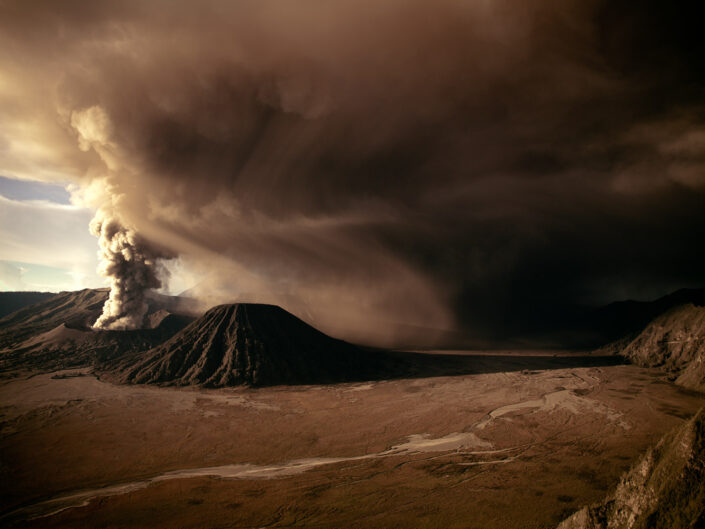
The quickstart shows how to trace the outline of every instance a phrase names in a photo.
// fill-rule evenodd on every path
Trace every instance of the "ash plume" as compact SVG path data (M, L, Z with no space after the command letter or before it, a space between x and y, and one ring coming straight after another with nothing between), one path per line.
M681 287L702 285L705 280L705 95L704 42L696 10L680 4L598 0L537 0L533 2L440 0L300 2L204 0L197 3L181 0L65 2L4 0L0 10L0 175L71 183L85 191L110 189L110 211L122 226L174 253L206 294L223 302L243 301L279 304L330 334L353 341L386 345L416 343L439 328L499 340L566 317L570 310L627 298L654 298ZM106 318L140 313L144 289L157 282L150 252L142 260L123 262L121 255L105 252L116 290ZM107 203L101 198L85 204L96 209Z
M110 295L103 308L103 312L92 327L99 329L122 330L140 328L148 308L144 297L148 290L160 288L162 284L160 277L164 272L160 264L160 260L173 258L173 255L152 245L133 230L124 226L115 218L111 218L102 211L98 211L90 226L91 233L99 237L100 274L110 280Z

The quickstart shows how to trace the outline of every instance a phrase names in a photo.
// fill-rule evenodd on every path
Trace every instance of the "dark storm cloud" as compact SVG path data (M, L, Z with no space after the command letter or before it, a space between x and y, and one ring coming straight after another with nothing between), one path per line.
M705 130L702 93L702 44L691 8L654 7L644 2L549 1L527 3L449 0L440 2L175 2L70 4L3 2L0 31L6 77L0 84L0 111L8 118L0 136L2 171L19 176L73 175L87 199L145 239L182 256L193 269L208 275L212 292L278 302L342 336L388 342L436 339L427 328L457 329L477 338L500 339L532 330L540 319L553 320L567 307L626 296L657 295L682 285L703 283L702 261Z

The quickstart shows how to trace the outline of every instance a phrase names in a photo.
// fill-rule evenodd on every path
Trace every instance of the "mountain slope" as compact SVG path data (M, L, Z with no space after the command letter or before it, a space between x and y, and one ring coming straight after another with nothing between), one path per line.
M357 379L375 371L377 367L377 356L345 342L329 337L277 306L257 304L234 304L216 306L166 342L145 353L131 355L115 365L105 367L109 377L124 383L140 383L186 385L200 385L208 387L219 387L241 385L266 385L334 382Z
M699 307L689 304L670 310L653 320L632 340L625 345L621 353L631 361L639 365L649 367L662 367L671 373L679 384L689 388L705 391L705 307Z
M108 331L91 329L92 325L101 313L108 294L108 289L86 289L75 292L62 292L47 299L21 309L0 319L0 374L20 369L47 370L90 365L129 352L146 350L168 339L194 319L191 315L174 313L173 310L189 304L189 300L155 294L150 294L147 301L148 307L144 329L125 331Z
M681 289L653 301L642 302L630 300L614 302L596 310L592 316L593 325L601 328L615 339L620 337L629 332L638 332L654 319L668 311L677 307L690 304L697 306L705 306L705 289Z
M14 292L0 292L0 319L22 308L45 300L56 295L55 293L49 292L37 292L18 291Z
M701 409L696 416L662 438L656 446L648 451L641 459L621 480L615 491L601 504L583 508L559 525L557 529L696 529L705 527L705 409Z
M601 307L577 306L565 306L557 305L548 310L534 312L529 319L522 320L523 327L516 329L501 329L497 342L499 344L506 343L506 347L535 347L591 349L628 338L632 339L652 320L670 309L687 304L698 306L705 306L705 289L681 289L651 301L626 300L613 302ZM506 339L514 333L512 340Z
M44 301L25 307L6 316L0 320L0 348L13 346L22 342L30 337L50 330L62 324L79 328L89 328L101 312L108 295L108 289L85 289L77 292L62 292Z
M109 289L87 289L76 291L62 292L42 301L22 308L0 319L0 348L12 347L21 343L29 338L53 329L60 325L65 324L69 327L84 329L89 329L102 312L104 304L108 297ZM150 292L147 296L148 309L145 319L145 327L152 328L156 327L163 317L170 313L177 314L194 314L197 310L195 300Z
M0 352L0 374L18 370L50 371L71 368L92 366L98 362L103 362L130 352L146 350L165 341L192 321L193 317L172 314L160 315L159 323L152 328L122 331L95 330L87 327L72 327L63 323L53 329L33 336L22 342Z

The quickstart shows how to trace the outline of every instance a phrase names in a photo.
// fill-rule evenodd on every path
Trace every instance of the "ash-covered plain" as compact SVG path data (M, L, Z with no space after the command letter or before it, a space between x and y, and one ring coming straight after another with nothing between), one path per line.
M9 527L289 527L475 527L479 528L558 527L600 528L613 521L633 520L618 527L651 527L649 520L679 520L668 527L689 527L705 513L699 488L703 454L702 416L689 420L705 403L702 387L703 332L700 306L679 305L598 351L524 350L403 352L358 346L329 337L277 306L245 303L215 306L199 316L193 312L193 300L149 295L143 329L105 331L92 326L107 299L107 290L64 292L0 319L3 342L2 360L0 449L3 454L2 523ZM685 297L698 303L699 290Z

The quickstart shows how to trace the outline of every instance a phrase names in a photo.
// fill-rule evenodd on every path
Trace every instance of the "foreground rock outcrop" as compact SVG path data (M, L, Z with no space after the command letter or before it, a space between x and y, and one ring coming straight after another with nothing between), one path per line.
M207 387L221 387L241 385L263 385L325 383L359 379L379 372L381 357L374 353L325 335L279 307L261 304L232 304L216 306L164 343L144 353L132 354L111 365L107 364L100 370L104 377L118 382L175 385L197 385Z
M654 319L634 338L623 343L622 354L634 363L647 367L661 367L671 373L677 384L696 390L705 391L705 308L688 304L671 310Z
M621 480L615 491L601 504L583 508L561 523L557 529L696 529L705 527L705 409L701 409L696 416L662 438L656 446L648 451L641 459Z

